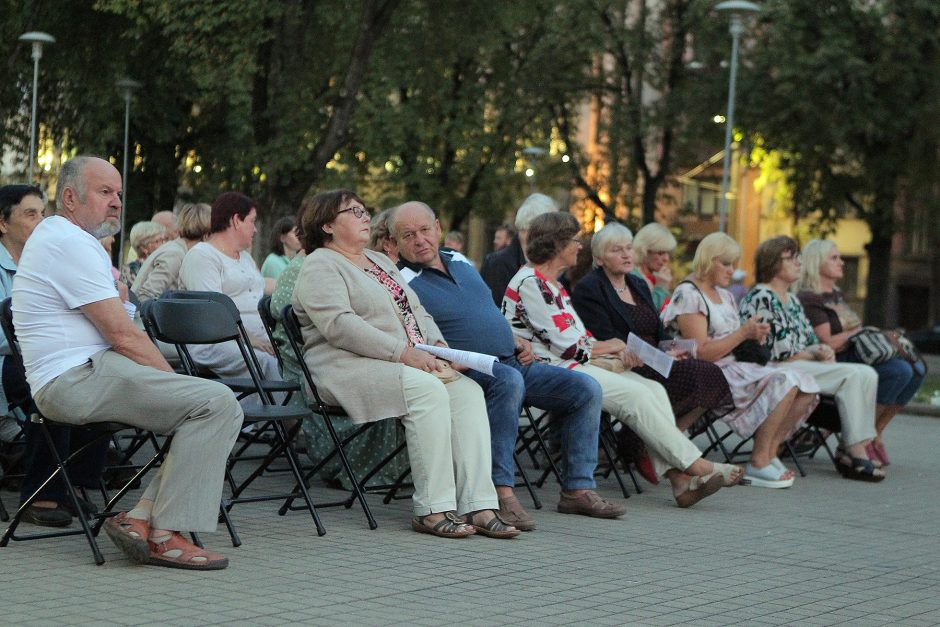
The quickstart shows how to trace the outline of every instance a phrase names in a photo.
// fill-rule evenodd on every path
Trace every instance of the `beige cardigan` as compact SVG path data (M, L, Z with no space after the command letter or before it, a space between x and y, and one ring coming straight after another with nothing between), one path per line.
M391 296L378 282L339 253L326 248L321 248L306 256L298 276L292 302L302 328L305 360L324 401L342 406L356 424L406 415L408 411L403 392L402 373L406 366L398 361L408 343L406 333ZM444 341L439 329L389 259L383 254L367 250L364 254L403 286L423 336L428 344Z

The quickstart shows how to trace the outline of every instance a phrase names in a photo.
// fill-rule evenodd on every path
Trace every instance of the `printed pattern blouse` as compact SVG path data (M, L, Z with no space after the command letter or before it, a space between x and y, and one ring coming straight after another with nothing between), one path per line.
M589 362L594 339L576 313L566 290L551 283L545 276L526 266L519 271L510 282L503 298L502 309L504 315L510 323L514 335L530 341L536 356L539 360L569 368Z
M806 315L800 302L796 295L790 294L788 303L783 304L777 294L764 284L758 284L750 290L741 303L739 314L742 322L754 315L759 315L772 327L765 344L771 349L771 361L785 361L810 346L819 343L812 326Z

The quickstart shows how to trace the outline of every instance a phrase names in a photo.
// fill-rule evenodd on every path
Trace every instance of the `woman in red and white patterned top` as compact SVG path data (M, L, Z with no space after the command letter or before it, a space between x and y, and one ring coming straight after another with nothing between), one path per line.
M569 295L556 279L560 273L575 263L581 243L577 236L581 227L570 213L554 212L538 216L530 227L526 252L529 262L511 280L505 294L502 307L515 335L530 341L538 359L563 367L579 370L595 379L603 389L603 408L636 432L647 445L657 474L666 476L670 481L676 502L681 507L688 507L722 487L737 484L744 472L739 466L714 463L702 458L700 450L677 429L665 389L659 384L629 370L643 364L619 339L599 341L591 336L573 308ZM589 363L592 357L605 356L624 365L624 372L615 372Z

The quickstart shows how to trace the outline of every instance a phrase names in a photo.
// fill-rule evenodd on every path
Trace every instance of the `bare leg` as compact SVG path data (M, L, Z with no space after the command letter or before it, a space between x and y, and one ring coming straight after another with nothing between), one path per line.
M792 406L799 390L794 386L787 393L772 412L768 416L755 432L754 437L754 445L751 458L751 465L759 469L768 466L777 454L778 448L782 441L781 434L789 431L793 424L788 419L791 414ZM785 480L793 477L792 471L787 470L780 478Z
M705 412L705 408L697 407L686 414L676 419L676 424L679 430L684 432L690 428Z
M902 410L903 406L901 405L876 405L876 419L875 423L877 435L877 439L881 439L882 433L893 418Z

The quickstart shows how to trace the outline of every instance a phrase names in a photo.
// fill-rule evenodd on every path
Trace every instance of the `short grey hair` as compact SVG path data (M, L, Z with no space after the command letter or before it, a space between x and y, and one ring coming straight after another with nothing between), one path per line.
M63 203L64 189L71 188L75 190L81 202L85 202L85 192L84 169L88 163L97 158L93 156L77 156L65 162L62 166L58 175L56 190L56 210L61 211L64 207Z
M633 242L633 234L627 227L617 222L613 222L606 225L599 231L594 234L591 240L591 249L592 255L595 259L603 256L609 247L615 243L622 241Z
M539 193L534 193L527 197L520 206L517 211L515 221L515 227L517 231L527 231L535 218L540 215L559 210L559 207L553 199L546 195Z
M150 221L142 221L135 224L132 228L130 232L129 238L131 246L140 254L142 245L149 240L157 236L166 235L166 230L164 226L158 223Z
M640 229L636 234L634 241L634 247L636 254L636 262L641 264L651 250L664 251L673 251L677 246L677 242L675 238L668 228L656 222L651 222Z

